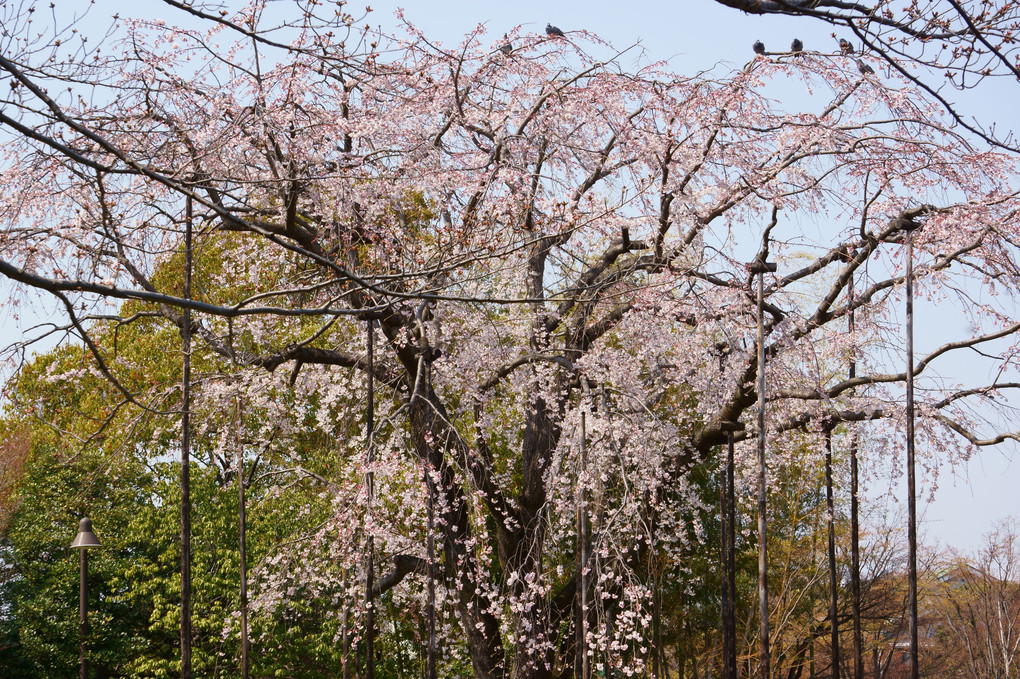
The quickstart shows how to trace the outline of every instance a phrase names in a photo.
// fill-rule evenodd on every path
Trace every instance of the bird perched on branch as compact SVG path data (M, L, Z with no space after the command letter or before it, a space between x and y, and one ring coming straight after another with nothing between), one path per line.
M499 49L504 55L509 56L512 54L513 48L507 34L505 32L504 37L504 42L500 45Z
M858 70L863 76L872 75L876 72L869 64L865 63L862 59L858 58L856 61L858 66Z
M841 52L845 55L851 55L855 53L855 50L852 44L847 40L843 38L839 38L839 44Z
M798 38L794 38L791 44L791 51L794 53L799 53L803 51L804 46L802 41Z
M565 38L565 35L563 31L557 27L548 23L545 29L547 36L555 38Z
M763 42L758 40L753 43L753 51L758 55L764 55L766 51L765 46Z

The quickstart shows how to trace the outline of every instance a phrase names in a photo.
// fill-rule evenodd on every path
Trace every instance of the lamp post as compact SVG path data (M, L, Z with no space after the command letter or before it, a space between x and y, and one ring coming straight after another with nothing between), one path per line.
M79 522L79 531L70 548L79 550L80 578L80 588L79 607L80 621L79 640L80 670L79 675L81 679L86 679L87 675L86 652L87 612L87 550L102 546L94 533L91 520L86 517Z

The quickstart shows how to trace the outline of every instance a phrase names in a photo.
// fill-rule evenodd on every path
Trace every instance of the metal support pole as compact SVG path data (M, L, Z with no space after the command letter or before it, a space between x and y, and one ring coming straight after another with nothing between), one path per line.
M744 430L744 424L737 422L726 421L721 424L727 435L727 451L723 468L720 475L721 558L722 570L722 604L721 608L722 630L722 659L723 679L737 679L735 603L735 504L734 481L734 432Z
M859 548L859 483L858 454L856 430L851 427L849 449L851 472L851 599L853 626L854 679L863 679L864 670L863 657L863 643L861 623L860 567ZM851 342L855 342L855 297L854 278L851 273L849 284L849 297L848 332L851 338ZM852 353L850 358L848 376L851 381L856 377L856 354ZM856 353L856 344L851 348Z
M863 640L861 620L860 562L859 549L859 503L858 494L859 480L856 437L855 433L851 433L851 518L851 585L853 637L854 679L863 679L864 670L863 657Z
M719 471L720 551L721 587L721 611L720 609L722 679L736 679L730 672L731 639L728 623L728 615L731 599L733 594L729 587L728 568L729 529L728 488L728 469L726 457ZM727 432L728 443L732 441L732 432Z
M912 231L908 231L906 238L907 250L906 299L906 406L908 513L908 534L909 550L908 583L910 655L910 679L919 679L918 622L917 601L917 555L916 532L916 511L914 425L915 411L914 407L913 352L913 238Z
M832 447L831 443L832 433L831 424L826 424L825 435L825 464L828 540L828 555L830 599L831 656L832 662L831 679L839 679L840 669L840 652L837 613L838 615L838 598L835 551L834 502L832 465Z
M575 678L580 679L589 679L591 675L587 651L588 593L588 584L587 571L589 559L589 546L586 499L583 481L587 463L586 432L586 413L582 410L580 417L580 472L578 476L578 503L576 521L577 543L577 571L576 578L577 596Z
M238 435L236 443L237 450L236 459L238 479L239 520L240 600L241 668L241 679L249 679L249 653L250 647L248 609L248 587L246 557L246 512L243 449L239 434L241 425L240 410L240 404L238 400L237 404L236 431Z
M374 476L371 466L374 460L373 452L374 414L374 380L373 361L374 345L373 320L367 322L367 398L366 421L366 461L368 468L366 472L367 517L370 521L374 492ZM374 679L374 632L375 622L374 599L374 540L369 526L366 551L366 679Z
M189 308L185 307L182 320L183 381L182 390L182 433L180 478L181 494L180 523L180 574L181 582L180 627L181 679L191 679L192 673L191 559L190 449L191 438L190 417L191 348L191 313ZM184 299L189 300L191 296L191 282L193 264L192 241L192 221L193 217L192 200L190 196L186 200Z
M763 307L764 303L764 273L777 271L776 264L759 259L750 265L751 273L758 273L757 300L758 395L758 427L759 431L758 444L759 481L758 504L758 549L760 640L760 679L770 679L769 612L768 601L766 491L767 476L765 426L765 357Z
M728 580L728 588L731 594L727 616L727 625L729 629L730 642L729 647L730 654L727 660L731 679L738 679L737 650L737 632L735 608L736 587L735 546L736 521L735 498L735 473L733 431L729 431L727 438L727 504L728 514L726 576ZM738 423L742 430L743 425Z
M427 590L428 602L428 631L426 665L426 679L437 679L436 655L437 645L436 614L436 592L435 588L436 574L435 529L435 510L434 501L435 491L428 467L426 463L423 468L427 499L427 542L428 574Z

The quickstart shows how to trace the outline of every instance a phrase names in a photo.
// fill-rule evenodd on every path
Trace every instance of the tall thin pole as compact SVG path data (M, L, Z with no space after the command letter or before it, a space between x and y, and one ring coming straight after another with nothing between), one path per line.
M727 450L720 480L720 494L722 585L721 624L722 630L722 661L723 679L737 679L736 648L735 595L735 511L734 474L734 432L743 429L743 425L738 422L727 421L722 425L727 434Z
M374 461L373 449L374 415L374 371L373 367L374 357L374 322L370 319L367 324L367 398L366 421L366 484L368 523L371 524L371 515L374 492L374 474L371 466ZM375 618L373 589L374 585L374 539L369 525L366 553L366 679L374 679L374 636Z
M720 466L719 475L720 550L721 588L720 622L721 640L722 679L735 679L735 674L731 674L730 660L732 639L730 635L728 614L734 590L730 588L729 573L729 519L730 515L728 502L730 497L729 484L729 468L731 463L728 451ZM716 345L719 349L718 356L720 377L724 371L726 354L724 346ZM729 427L724 426L727 436L727 451L732 450L732 432Z
M729 672L732 679L737 679L738 675L737 656L737 637L735 612L736 597L735 574L736 576L735 556L736 515L735 504L735 472L733 431L729 431L727 438L727 504L728 514L727 557L726 568L730 597L727 618L730 640L729 648L730 654L727 660L729 664ZM737 423L738 427L742 429L743 424Z
M191 313L189 308L183 309L182 334L183 353L182 418L182 435L180 481L181 492L180 527L180 574L181 580L180 633L181 679L192 679L191 554L190 450L191 441L190 420L191 343ZM193 263L192 240L192 222L193 218L192 201L190 195L186 201L185 242L185 264L183 298L190 301Z
M437 641L436 618L436 592L435 587L436 571L434 487L427 462L423 467L427 497L427 540L428 578L427 586L428 608L428 630L426 665L426 679L437 679L436 657Z
M767 564L767 543L766 496L767 468L766 464L765 371L764 324L763 316L764 294L764 274L769 271L776 271L776 264L757 259L751 266L751 272L759 274L757 292L758 401L758 427L759 431L758 444L759 481L758 498L758 549L760 637L760 679L770 679L769 620Z
M828 540L828 555L830 598L831 657L832 662L831 679L839 679L840 663L840 654L837 616L838 612L838 596L836 570L834 512L834 501L832 463L832 433L831 424L827 423L825 431L825 464Z
M721 626L722 679L735 679L730 670L730 648L731 640L728 623L728 613L733 592L729 589L728 566L728 520L729 516L728 503L728 457L725 457L720 469L719 488L720 522L720 554L721 576L721 608L720 612ZM727 432L728 441L732 441L732 432Z
M79 636L79 654L80 664L79 675L80 679L87 679L86 643L87 633L87 549L79 549L80 554L79 561L80 570L79 615L80 619Z
M859 537L859 497L858 454L856 430L851 428L849 449L851 472L851 600L853 624L854 679L863 679L864 668L863 659L863 642L861 624ZM852 344L848 375L851 382L856 376L855 302L854 277L852 273L849 282L849 302L848 331Z
M906 412L907 458L908 514L909 525L908 530L909 556L908 584L910 653L910 679L919 679L918 621L917 604L917 569L916 514L914 425L913 332L913 238L912 231L907 232L906 315Z
M426 670L425 679L437 679L437 618L436 595L436 579L437 569L435 531L435 504L436 490L430 460L423 460L422 469L426 492L427 525L426 550L428 575L427 584L427 596L428 608L427 629ZM428 393L432 394L432 383L431 362L423 361L420 365L424 371L425 379Z
M246 513L243 451L240 439L240 405L239 400L236 405L237 413L237 443L236 460L238 480L239 520L240 595L241 651L241 679L249 679L249 656L250 644L248 624L248 589L246 559Z
M583 483L587 464L586 429L586 413L582 410L580 414L580 472L578 476L578 501L576 521L577 541L577 571L576 576L577 598L575 678L580 679L590 679L589 659L587 651L588 593L587 571L589 559L589 548L586 495Z
M352 671L352 666L357 663L351 661L351 653L352 639L351 624L352 618L350 601L348 600L344 605L341 630L342 634L342 666L343 668L342 679L351 679ZM342 580L345 591L347 587L350 569L344 566Z
M758 450L759 476L757 528L759 540L758 551L760 635L760 674L763 679L770 679L769 619L767 579L767 545L766 486L767 480L765 426L765 357L763 316L764 272L760 272L758 280L757 297L758 392L758 427L759 431Z
M859 548L859 499L858 495L859 479L856 432L851 432L850 451L851 475L851 596L853 639L854 679L864 679L862 622L861 615L860 559Z

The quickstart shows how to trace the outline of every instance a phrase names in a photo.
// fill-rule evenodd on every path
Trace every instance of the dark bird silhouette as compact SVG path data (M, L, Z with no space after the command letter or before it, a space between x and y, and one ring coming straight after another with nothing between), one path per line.
M504 42L500 45L499 49L504 55L509 56L512 54L513 48L511 43L508 38L508 36L505 32L504 37Z
M803 42L798 38L794 38L791 44L791 52L798 53L803 51Z
M565 36L563 31L557 27L547 23L545 31L548 36L556 38L564 38Z
M850 42L843 38L839 38L839 44L841 52L845 55L851 55L855 53L854 47Z
M863 61L863 60L859 58L855 61L857 61L858 69L861 74L866 76L871 75L875 73L874 69L868 64Z
M753 44L753 49L756 54L760 55L764 55L766 51L765 46L762 41L758 40Z

